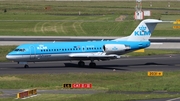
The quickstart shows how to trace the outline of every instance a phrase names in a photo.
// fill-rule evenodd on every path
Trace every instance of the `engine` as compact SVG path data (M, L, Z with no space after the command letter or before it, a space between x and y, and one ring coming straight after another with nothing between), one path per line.
M130 46L129 46L122 44L105 44L103 47L103 48L107 55L108 54L120 54L130 49Z

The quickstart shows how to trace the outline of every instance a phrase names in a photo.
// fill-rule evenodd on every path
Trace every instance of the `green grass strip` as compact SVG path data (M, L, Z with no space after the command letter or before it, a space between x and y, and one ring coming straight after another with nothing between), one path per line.
M162 77L149 77L148 78L147 73L146 71L144 72L124 72L118 73L114 72L110 73L78 73L58 74L32 74L12 75L2 75L0 78L0 85L2 89L26 89L30 88L45 89L63 89L62 85L65 83L92 83L93 87L92 89L96 90L115 91L180 91L180 80L179 82L180 75L180 71L170 72L164 72Z

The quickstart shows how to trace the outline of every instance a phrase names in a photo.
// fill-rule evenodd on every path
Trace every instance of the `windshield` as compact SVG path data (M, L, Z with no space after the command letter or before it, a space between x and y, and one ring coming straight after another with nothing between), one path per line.
M24 52L26 50L24 49L16 49L13 51L19 51Z

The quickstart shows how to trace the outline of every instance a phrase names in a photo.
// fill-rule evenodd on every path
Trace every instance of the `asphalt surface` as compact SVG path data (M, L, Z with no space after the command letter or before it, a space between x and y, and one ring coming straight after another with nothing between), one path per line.
M97 67L95 68L91 68L88 66L89 62L90 61L85 61L86 66L84 67L78 67L77 63L79 62L77 61L65 61L49 62L45 62L29 63L29 68L22 68L25 66L23 65L12 62L4 63L0 63L0 75L7 74L28 74L47 73L79 73L81 72L86 73L105 72L115 72L122 72L129 71L133 72L142 71L157 71L155 70L164 71L175 71L180 70L180 55L164 55L162 56L157 56L137 57L123 57L117 60L105 61L95 61L97 65Z
M47 62L31 63L29 64L30 68L23 68L23 65L20 65L12 62L0 63L0 75L13 74L35 74L52 73L56 73L60 74L67 73L88 73L109 72L130 72L145 71L143 72L152 71L176 71L180 70L180 64L179 59L180 61L180 55L159 55L161 56L156 56L136 57L124 57L120 59L116 60L106 61L96 61L97 67L95 68L91 68L88 66L89 62L90 61L86 61L86 66L81 68L77 66L77 61L69 61ZM50 93L57 94L92 94L101 92L105 91L85 90L38 90L38 94ZM2 91L3 93L0 97L15 97L17 92L24 91L22 90L18 90L0 89L1 93ZM153 93L158 94L163 94L167 93L172 94L179 94L180 92L105 92L106 93L112 93L139 94L149 94ZM142 100L137 100L140 101L180 101L180 99L178 98L165 98L167 99L162 99Z

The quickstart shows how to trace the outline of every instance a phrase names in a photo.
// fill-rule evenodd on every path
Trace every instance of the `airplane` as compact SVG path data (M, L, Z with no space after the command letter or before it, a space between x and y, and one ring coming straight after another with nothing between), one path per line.
M141 21L139 25L134 30L131 35L111 40L90 41L69 42L46 42L32 43L28 43L20 45L14 50L7 54L6 57L7 59L18 63L19 64L24 64L24 68L28 68L29 67L28 62L33 62L54 61L65 61L69 60L70 61L74 60L79 61L77 65L84 68L85 64L84 60L90 60L89 66L92 67L96 67L96 63L94 62L95 60L102 61L114 59L119 59L121 55L141 49L142 49L146 48L150 46L150 42L149 39L157 24L164 21L160 20L154 19L146 19L142 21Z

